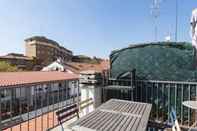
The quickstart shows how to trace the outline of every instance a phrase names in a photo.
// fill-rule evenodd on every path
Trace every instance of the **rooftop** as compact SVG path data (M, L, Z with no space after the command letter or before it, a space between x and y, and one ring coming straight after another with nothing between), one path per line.
M49 43L59 47L61 49L68 50L66 51L73 52L69 50L62 46L61 47L59 43L55 41L45 37L46 36L33 36L24 40L26 41L24 42L28 42L36 40L37 41Z
M80 73L80 72L89 70L97 72L101 72L105 70L108 70L109 68L109 60L104 60L102 61L98 64L83 63L79 62L70 62L66 63L66 65L74 69L76 71L74 72Z
M12 53L10 53L4 56L0 56L1 59L20 59L29 60L33 60L33 58L25 56L22 54Z
M78 79L78 75L73 74L69 73L61 72L44 72L38 71L40 72L6 72L0 73L0 87L13 86L19 85L32 84L46 82L53 81L70 80Z

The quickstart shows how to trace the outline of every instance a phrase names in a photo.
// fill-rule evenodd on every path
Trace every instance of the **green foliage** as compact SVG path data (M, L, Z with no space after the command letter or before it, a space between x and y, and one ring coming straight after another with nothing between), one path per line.
M74 56L72 59L73 62L79 62L93 64L98 64L103 60L100 58L98 58L94 56L93 58L83 55L77 55L79 56Z
M16 66L13 66L8 63L4 61L0 61L0 72L10 72L21 71L19 70L18 70Z
M189 81L196 81L197 79L197 75L196 77L197 71L193 67L194 58L193 57L193 50L191 44L185 43L178 43L160 42L158 43L153 43L145 44L133 45L127 48L121 49L122 50L117 50L112 52L110 57L111 63L111 76L115 78L124 73L125 72L132 71L130 70L136 69L136 74L138 79L158 80L162 80Z

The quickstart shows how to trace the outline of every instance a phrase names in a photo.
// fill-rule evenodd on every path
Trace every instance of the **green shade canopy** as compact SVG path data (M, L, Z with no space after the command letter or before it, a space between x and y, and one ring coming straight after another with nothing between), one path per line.
M159 43L138 44L129 46L129 47L118 50L112 51L111 55L110 56L111 67L110 74L111 72L111 77L115 78L120 77L120 75L133 70L134 69L136 69L136 75L137 79L157 80L172 81L196 81L197 79L197 71L193 66L194 64L193 49L190 43L180 42L177 43L173 42L157 42Z

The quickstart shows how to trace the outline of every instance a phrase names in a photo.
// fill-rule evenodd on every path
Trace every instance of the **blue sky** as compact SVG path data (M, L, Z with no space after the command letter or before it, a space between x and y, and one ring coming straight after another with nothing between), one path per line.
M65 47L72 50L76 54L80 54L103 57L107 58L112 50L128 46L130 44L134 43L149 42L154 40L154 25L153 19L150 14L150 7L153 0L0 0L0 34L1 38L0 44L1 46L0 51L0 55L12 52L24 53L24 39L34 35L42 35L52 39L58 42ZM175 0L164 0L161 4L159 23L159 40L164 40L164 37L170 33L174 36L175 20ZM178 41L190 41L189 30L190 30L189 23L192 9L197 7L197 3L196 0L179 0L179 16Z

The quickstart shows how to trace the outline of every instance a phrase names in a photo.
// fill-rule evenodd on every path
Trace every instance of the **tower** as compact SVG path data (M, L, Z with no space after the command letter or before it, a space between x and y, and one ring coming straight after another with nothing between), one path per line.
M154 22L154 27L155 25L154 29L155 35L154 33L155 37L155 41L159 40L158 39L158 19L160 15L160 6L161 0L152 0L151 9L151 15L153 16Z

